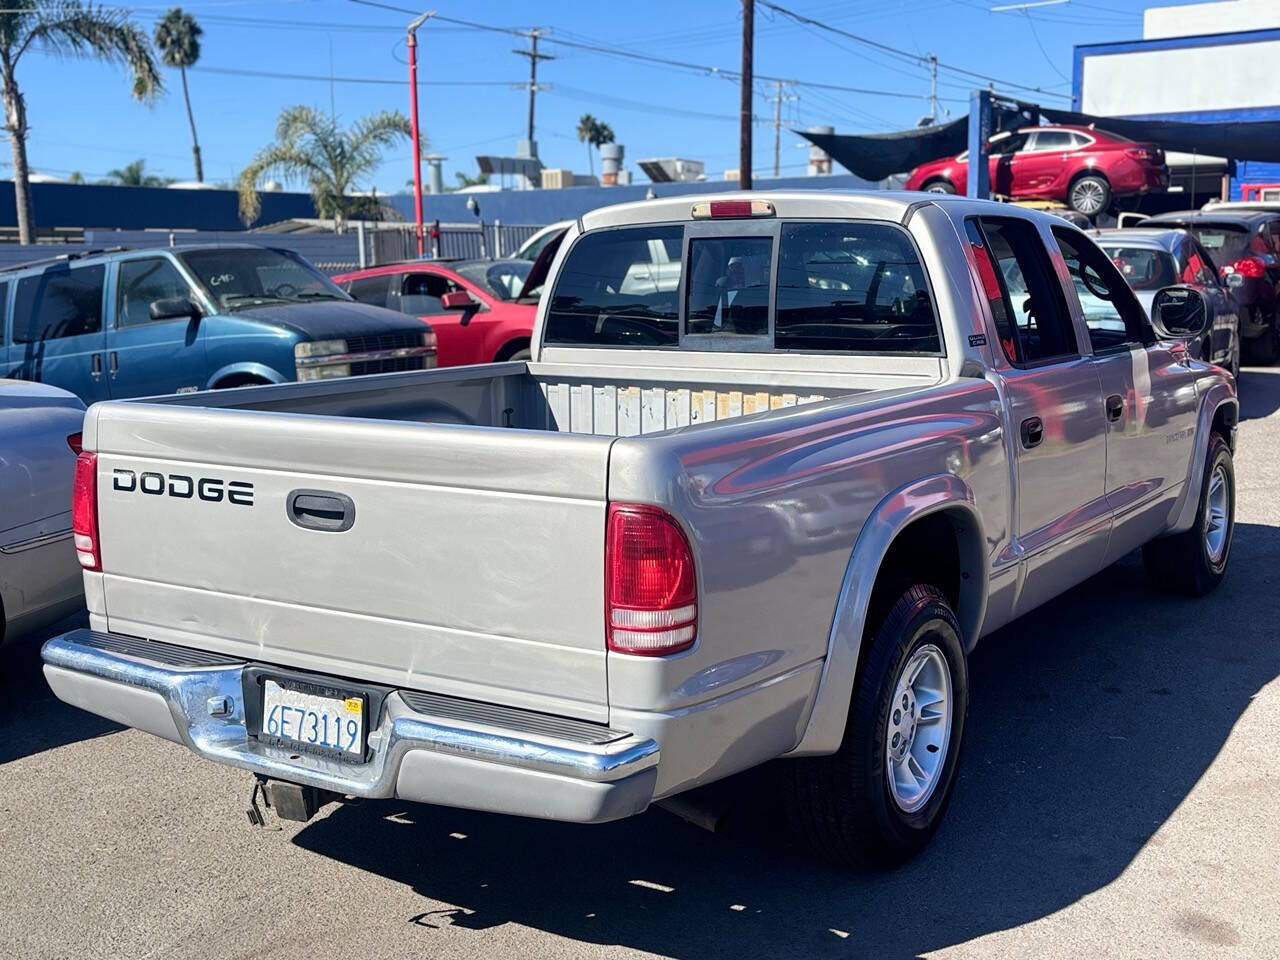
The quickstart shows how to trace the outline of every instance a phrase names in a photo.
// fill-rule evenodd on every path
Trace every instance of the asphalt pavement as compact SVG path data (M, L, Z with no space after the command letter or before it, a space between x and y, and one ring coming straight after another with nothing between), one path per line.
M1229 574L1215 595L1197 600L1152 592L1135 555L982 642L971 661L971 702L962 769L947 821L928 851L891 874L849 872L818 862L790 844L769 801L769 772L732 783L737 801L726 832L711 835L658 810L614 825L574 826L383 801L331 807L309 824L248 823L249 775L196 759L178 746L111 724L56 701L43 682L33 644L5 652L0 672L0 949L6 957L431 958L667 956L692 960L761 957L1280 957L1280 448L1280 368L1248 370L1240 378L1243 414L1236 460L1239 507Z

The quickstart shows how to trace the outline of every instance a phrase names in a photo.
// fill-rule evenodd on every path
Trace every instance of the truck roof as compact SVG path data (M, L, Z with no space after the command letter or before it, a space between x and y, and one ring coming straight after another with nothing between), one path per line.
M931 194L909 191L788 190L784 191L737 191L714 194L682 195L630 202L602 208L583 215L581 221L584 230L623 225L689 220L693 204L712 201L765 199L774 203L779 217L829 217L836 214L852 218L865 218L901 221L910 208L921 203L954 204L979 204L984 202L957 195ZM1000 209L1019 216L1040 216L1037 212L1024 210L1008 204L999 204Z

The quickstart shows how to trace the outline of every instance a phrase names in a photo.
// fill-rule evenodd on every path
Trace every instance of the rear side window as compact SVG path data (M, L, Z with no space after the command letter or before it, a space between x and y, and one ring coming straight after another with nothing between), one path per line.
M909 352L939 353L941 344L933 302L918 255L905 232L894 225L866 222L782 225L777 287L776 348L812 351Z
M559 274L547 311L545 343L599 346L670 347L678 346L679 299L683 227L675 226L628 228L587 234L576 243Z
M102 330L102 307L105 267L99 264L75 268L57 267L19 280L16 287L13 328L13 343L27 343L97 333Z
M1036 365L1051 360L1072 358L1079 354L1063 292L1038 232L1031 222L1018 219L983 218L965 222L1004 352L1011 363L1020 366Z

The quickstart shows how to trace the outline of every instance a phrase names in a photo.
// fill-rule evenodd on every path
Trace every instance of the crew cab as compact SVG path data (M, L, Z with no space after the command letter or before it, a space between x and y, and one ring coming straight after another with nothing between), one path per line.
M0 272L0 376L46 383L72 392L88 404L100 400L429 368L435 365L436 340L429 326L388 310L354 302L316 268L291 251L245 244L106 251L51 258Z
M528 359L538 299L525 294L526 283L535 265L525 260L481 260L415 261L383 265L333 276L333 281L358 301L395 310L420 318L429 324L437 339L437 366L451 366Z
M1048 199L1068 204L1072 210L1091 218L1109 210L1115 198L1168 189L1169 173L1163 150L1154 144L1140 143L1090 127L1048 125L1002 132L990 138L988 158L991 191L1015 200ZM968 151L951 158L944 158L921 165L909 173L906 189L945 193L964 193L967 183Z
M838 860L896 862L919 850L939 826L953 785L968 711L968 655L982 637L1139 548L1159 585L1193 595L1212 590L1225 574L1233 532L1236 393L1229 373L1191 357L1184 341L1204 334L1206 310L1199 292L1175 285L1156 296L1150 320L1108 257L1081 231L1058 218L995 203L914 193L752 192L625 204L588 213L569 228L540 303L530 361L94 405L88 412L76 483L76 546L84 572L91 627L51 639L43 649L47 681L61 699L255 774L280 816L304 820L334 796L384 797L577 822L609 821L774 759L798 833ZM1112 306L1082 311L1076 279ZM658 246L680 270L651 270Z

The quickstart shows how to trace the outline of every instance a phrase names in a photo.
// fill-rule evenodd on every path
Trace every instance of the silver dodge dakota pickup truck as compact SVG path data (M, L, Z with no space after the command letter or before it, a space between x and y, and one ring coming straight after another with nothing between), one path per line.
M1195 289L1162 290L1148 316L1105 254L1068 222L1011 206L928 194L789 192L653 200L601 209L576 221L551 259L528 361L95 404L87 413L76 479L75 544L84 572L90 627L50 639L43 652L48 683L61 699L257 775L251 820L261 794L280 816L304 820L334 797L384 797L577 822L608 821L775 759L797 833L841 861L893 863L922 848L940 824L955 778L968 704L967 656L981 637L1139 548L1158 586L1198 595L1223 578L1233 531L1237 399L1230 374L1190 357L1185 341L1202 335L1208 313Z

